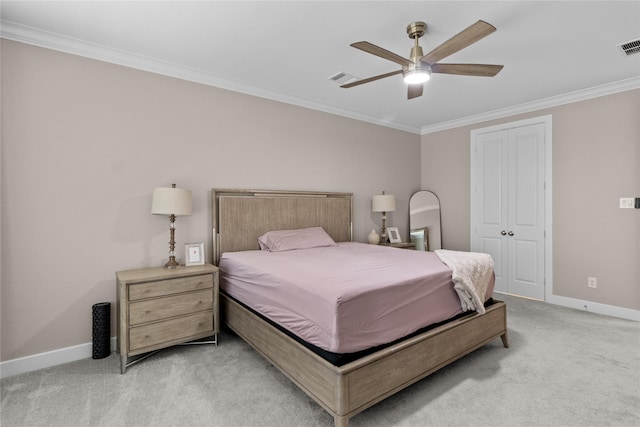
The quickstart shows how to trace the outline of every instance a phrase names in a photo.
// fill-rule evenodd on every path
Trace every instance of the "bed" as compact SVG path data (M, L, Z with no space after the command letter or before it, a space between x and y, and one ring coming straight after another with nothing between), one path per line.
M508 346L506 319L506 305L500 301L493 301L484 308L485 314L469 313L455 316L454 320L443 322L369 351L354 359L338 363L326 357L313 346L301 340L225 292L221 290L221 311L223 322L233 331L248 343L333 416L336 427L348 426L349 418L500 336L504 347ZM339 245L352 240L352 193L285 191L237 190L213 189L211 194L212 204L212 255L214 264L219 265L222 254L235 252L259 250L258 237L269 231L321 227Z

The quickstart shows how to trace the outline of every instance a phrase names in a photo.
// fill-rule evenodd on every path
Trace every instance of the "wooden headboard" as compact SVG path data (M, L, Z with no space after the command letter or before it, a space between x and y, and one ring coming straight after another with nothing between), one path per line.
M336 242L352 241L352 211L353 193L290 191L212 189L212 230L213 236L212 261L217 266L222 253L229 252L259 249L257 238L268 231L322 226Z

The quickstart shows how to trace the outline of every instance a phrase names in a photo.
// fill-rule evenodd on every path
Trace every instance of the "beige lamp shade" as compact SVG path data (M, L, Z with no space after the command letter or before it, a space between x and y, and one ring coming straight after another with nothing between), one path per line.
M396 210L396 201L394 195L385 195L383 191L383 195L374 195L372 201L372 212L391 212Z
M186 189L178 188L172 187L174 188L163 187L155 188L153 193L151 213L158 215L167 215L184 216L192 214L192 192Z

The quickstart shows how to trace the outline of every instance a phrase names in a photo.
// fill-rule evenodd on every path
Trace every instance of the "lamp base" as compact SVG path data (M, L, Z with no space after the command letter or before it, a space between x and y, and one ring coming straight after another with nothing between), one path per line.
M164 267L170 269L178 268L179 264L175 258L175 222L176 216L172 213L169 218L170 220L170 231L169 254L169 260Z
M164 268L171 269L173 269L178 267L181 265L175 260L175 256L171 256L169 259L169 260L164 266Z
M380 244L383 245L387 245L388 243L388 238L386 230L386 212L382 212L382 221L380 237Z

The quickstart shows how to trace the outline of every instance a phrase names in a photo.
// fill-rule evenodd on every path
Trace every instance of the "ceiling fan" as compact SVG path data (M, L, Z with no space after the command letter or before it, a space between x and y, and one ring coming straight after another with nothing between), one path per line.
M426 23L420 21L409 24L406 30L409 38L416 40L410 54L410 60L371 43L364 41L352 43L351 46L369 53L402 65L402 69L348 83L341 85L342 88L348 88L402 73L408 86L408 100L423 95L423 83L430 78L431 73L436 73L475 76L493 77L502 69L504 65L476 64L446 64L437 62L463 49L494 32L496 28L486 22L480 20L449 39L424 56L418 40L424 35L426 28Z

